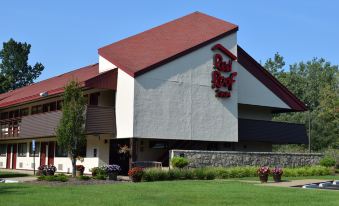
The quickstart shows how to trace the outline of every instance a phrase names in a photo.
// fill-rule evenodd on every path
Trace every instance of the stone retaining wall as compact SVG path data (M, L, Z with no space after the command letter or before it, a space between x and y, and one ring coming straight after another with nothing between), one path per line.
M295 167L315 165L319 164L319 161L323 158L323 154L317 153L304 154L302 153L285 153L263 152L249 152L227 151L211 151L189 150L170 150L170 157L177 156L182 156L186 157L189 161L189 167L193 168L206 167L221 167L244 166L257 166L266 165L270 166L291 167Z

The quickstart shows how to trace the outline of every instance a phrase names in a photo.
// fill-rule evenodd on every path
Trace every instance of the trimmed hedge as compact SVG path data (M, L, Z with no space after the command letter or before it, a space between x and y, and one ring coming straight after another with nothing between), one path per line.
M203 180L224 179L235 178L254 177L258 177L257 171L258 167L238 167L224 168L218 167L216 168L208 168L186 169L172 169L167 171L159 169L146 169L142 178L143 180L148 182L153 181L176 180L181 180L198 179ZM321 166L313 166L311 167L289 168L283 168L283 176L286 177L311 176L322 176L331 174L331 169Z

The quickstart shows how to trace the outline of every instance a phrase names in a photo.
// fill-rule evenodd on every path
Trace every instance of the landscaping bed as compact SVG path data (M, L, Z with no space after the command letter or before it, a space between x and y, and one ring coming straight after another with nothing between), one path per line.
M175 180L196 179L201 180L224 179L241 178L245 178L252 177L259 180L258 177L258 167L241 167L223 168L209 168L187 169L172 169L168 171L161 170L157 169L147 169L143 171L142 177L142 181L154 181ZM283 171L282 180L286 177L297 177L320 176L325 176L331 174L331 169L326 167L320 166L313 166L311 167L289 168L284 168Z
M106 179L107 180L101 180L88 177L90 178L87 180L81 180L81 179L77 177L73 178L74 177L67 176L67 180L62 180L58 179L54 180L39 180L39 179L32 181L28 182L28 184L41 185L59 186L66 185L87 185L106 184L113 184L126 183L130 181L125 181L121 179L114 181Z

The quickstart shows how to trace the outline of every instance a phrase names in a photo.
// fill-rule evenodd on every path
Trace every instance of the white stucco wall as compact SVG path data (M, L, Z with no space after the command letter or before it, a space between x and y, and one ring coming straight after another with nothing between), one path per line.
M116 66L109 61L103 57L99 55L99 73L105 72L118 67L116 67Z
M290 109L290 107L278 97L270 90L251 74L244 68L240 65L239 64L240 70L239 68L239 73L237 77L238 83L238 102L244 104L264 106L270 107L281 108L285 108Z
M222 141L237 141L238 133L237 86L237 82L233 85L233 89L231 93L232 97L228 98L216 98L215 93L211 88L211 74L213 66L213 54L218 53L223 55L225 61L229 59L219 51L214 53L211 49L216 43L220 43L236 56L237 41L236 34L232 34L222 39L205 46L173 61L146 73L136 78L134 96L134 137L151 138L176 139L201 140ZM238 71L239 63L233 62L233 71Z
M134 101L134 85L135 83L134 78L129 75L120 69L118 69L118 76L116 96L116 120L117 138L127 138L134 137L133 134L133 123Z
M86 157L81 161L78 160L77 163L78 164L84 165L86 174L90 174L90 169L100 166L104 165L109 164L109 138L113 137L109 135L104 135L96 136L88 135L87 138ZM32 163L34 162L33 157L29 157L29 148L31 140L12 140L4 141L0 144L8 144L27 143L27 151L25 157L21 157L17 156L16 167L17 169L28 170L33 170ZM72 166L71 161L69 157L54 157L54 164L57 168L57 172L63 172L67 173L72 172ZM39 139L35 139L37 143L43 142L56 141L56 138L43 138ZM0 168L6 168L6 163L7 159L5 155L0 157L0 162L2 162L2 166ZM40 165L40 151L39 156L35 158L36 171ZM48 164L48 146L46 152L46 161L44 164ZM97 157L94 157L93 154L94 148L97 149ZM11 168L12 166L12 154L11 152Z

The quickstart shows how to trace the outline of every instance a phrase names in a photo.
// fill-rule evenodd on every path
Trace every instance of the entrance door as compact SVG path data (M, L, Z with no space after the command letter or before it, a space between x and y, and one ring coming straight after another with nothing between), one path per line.
M46 165L46 150L47 142L41 142L41 146L40 159L40 166L45 165Z
M109 160L109 164L116 164L120 166L122 170L121 174L125 175L128 173L129 167L129 153L122 153L118 151L124 146L130 147L129 139L113 139L115 140L110 140L110 149L109 154L110 152Z
M17 144L13 144L12 147L13 148L12 155L12 169L16 169L17 155Z
M7 147L7 153L6 164L6 168L9 169L10 169L11 163L11 144L8 144Z
M54 165L54 157L55 147L55 143L53 142L49 142L48 145L48 165Z

